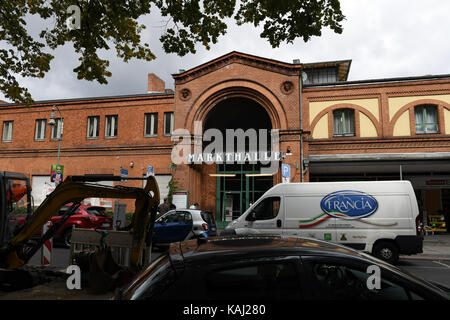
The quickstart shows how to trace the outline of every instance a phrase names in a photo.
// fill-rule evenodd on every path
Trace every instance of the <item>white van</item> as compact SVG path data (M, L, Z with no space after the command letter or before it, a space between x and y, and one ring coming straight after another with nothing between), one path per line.
M396 263L400 254L410 255L422 252L423 238L419 229L419 211L414 191L409 181L371 181L369 182L331 182L309 183L285 183L276 185L270 189L243 214L237 219L231 222L221 234L253 234L258 233L308 237L335 242L372 254L391 263Z

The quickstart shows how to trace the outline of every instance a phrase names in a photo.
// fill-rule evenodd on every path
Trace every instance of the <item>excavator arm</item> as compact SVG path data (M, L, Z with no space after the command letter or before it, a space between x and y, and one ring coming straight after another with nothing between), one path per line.
M84 199L92 197L103 198L130 199L135 199L135 211L131 225L130 231L133 235L133 244L130 253L130 263L131 267L138 268L145 239L148 224L150 219L150 212L153 219L156 215L156 211L160 201L159 189L155 177L149 175L145 188L125 187L121 186L117 187L111 187L94 184L89 182L119 180L120 182L121 177L115 177L100 175L96 176L68 176L44 201L36 210L24 227L10 240L6 249L1 255L5 261L0 261L4 268L11 269L16 269L26 264L31 257L27 252L34 252L37 250L30 250L26 252L24 249L25 245L35 233L39 231L50 218L57 213L62 206L69 203L81 203ZM155 221L151 221L151 227Z

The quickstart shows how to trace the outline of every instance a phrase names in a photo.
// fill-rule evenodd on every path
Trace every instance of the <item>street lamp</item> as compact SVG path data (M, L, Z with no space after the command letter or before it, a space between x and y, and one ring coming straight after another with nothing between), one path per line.
M61 141L63 130L63 120L62 115L59 109L55 104L52 108L52 113L51 111L50 119L48 123L51 127L57 126L58 149L57 158L57 166L59 166L60 160L60 153ZM57 125L57 123L55 119L55 108L58 112L60 117L60 125Z

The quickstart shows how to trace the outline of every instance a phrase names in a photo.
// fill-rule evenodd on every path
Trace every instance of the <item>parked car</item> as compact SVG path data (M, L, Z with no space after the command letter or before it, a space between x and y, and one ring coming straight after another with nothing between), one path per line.
M167 212L156 220L154 230L152 241L152 245L156 247L163 247L167 246L171 243L200 237L209 237L217 235L217 226L212 212L208 211L191 209L183 209L179 210L172 210Z
M371 254L392 264L396 263L400 255L411 255L423 252L423 236L419 228L419 210L413 187L409 181L359 181L355 182L325 182L277 184L267 191L245 212L238 218L230 222L222 234L272 234L308 237L339 243Z
M172 244L168 252L162 255L125 287L116 293L114 299L133 300L231 300L266 300L272 302L276 300L412 300L450 300L448 291L431 284L377 258L338 244L307 238L258 235L250 236L228 236L193 240ZM375 287L369 285L374 274L374 268L379 270L379 283L375 283Z
M97 228L107 230L111 230L113 227L112 218L106 215L104 207L96 206L87 206L81 205L75 212L63 225L56 233L54 237L55 242L61 243L65 246L69 247L70 245L71 232L74 225L79 228L95 229ZM61 208L58 215L51 217L50 222L53 224L60 220L62 215L71 207L67 205ZM20 228L26 220L26 216L21 216L10 220L10 223L17 225ZM35 236L41 236L41 230L40 230Z

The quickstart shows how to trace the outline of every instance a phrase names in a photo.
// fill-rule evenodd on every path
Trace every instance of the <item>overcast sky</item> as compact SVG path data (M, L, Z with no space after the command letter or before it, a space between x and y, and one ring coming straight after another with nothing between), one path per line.
M173 88L173 80L171 74L177 73L179 69L189 69L232 51L237 51L291 63L293 59L299 58L303 63L334 60L353 59L348 80L358 80L394 77L450 74L450 24L448 17L450 10L450 1L438 0L423 1L413 0L341 0L342 10L347 19L343 24L344 31L341 35L325 29L321 37L315 37L306 43L300 38L294 43L273 49L268 42L258 37L261 30L249 25L238 27L230 22L228 33L224 36L208 51L199 45L196 54L179 57L174 54L165 54L158 40L161 34L162 19L154 13L140 20L148 26L143 35L143 40L149 43L157 59L151 62L133 60L127 64L116 57L115 49L102 55L110 60L112 76L107 85L77 79L72 70L78 65L78 58L69 45L54 52L55 58L51 65L51 70L44 79L21 79L21 84L28 87L35 101L147 93L147 74L152 71L164 80L167 88ZM38 33L36 26L29 26ZM0 100L6 100L1 93Z

